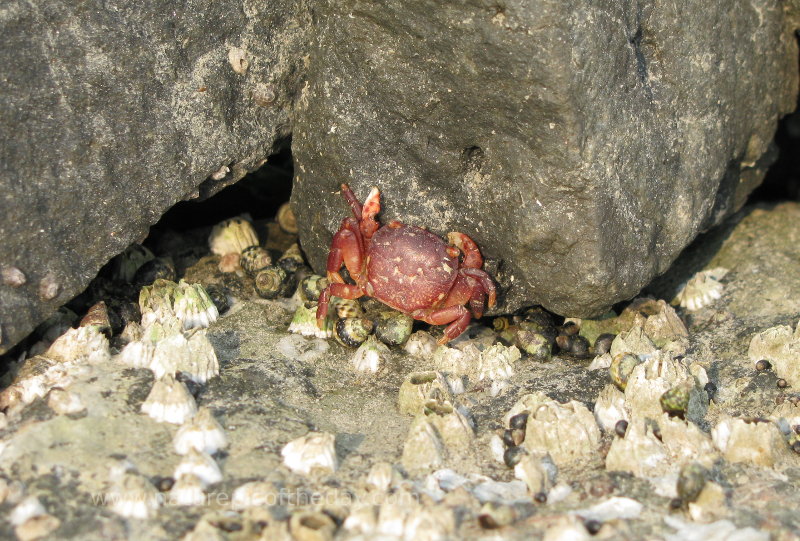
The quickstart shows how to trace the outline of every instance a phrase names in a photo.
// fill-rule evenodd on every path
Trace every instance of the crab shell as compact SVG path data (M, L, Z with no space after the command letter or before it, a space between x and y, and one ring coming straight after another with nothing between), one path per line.
M368 294L395 309L407 313L436 306L443 301L457 279L459 264L458 258L441 238L419 227L394 222L390 225L382 227L374 234L367 250L367 268L368 282L365 288Z

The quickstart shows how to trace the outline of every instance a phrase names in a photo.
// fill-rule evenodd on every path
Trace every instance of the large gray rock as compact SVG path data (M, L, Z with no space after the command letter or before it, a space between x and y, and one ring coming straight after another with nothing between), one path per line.
M439 234L457 228L475 237L488 257L501 261L495 276L507 289L507 309L535 301L561 313L588 314L635 293L650 277L664 270L682 247L699 231L736 206L762 175L776 118L792 106L796 82L796 5L757 0L743 8L730 1L709 6L696 0L679 8L658 1L638 8L612 2L590 6L515 0L491 9L475 2L446 6L423 3L275 2L98 2L9 0L0 7L0 259L0 270L21 269L27 282L17 288L0 279L0 354L65 301L82 290L104 262L137 239L176 201L210 194L252 170L291 134L298 162L294 201L302 223L304 247L318 269L323 265L331 233L347 210L335 193L339 182L349 180L362 198L371 183L384 188L385 216L427 226ZM235 53L245 49L247 70Z
M144 236L165 210L180 200L208 194L237 180L273 153L276 143L290 133L290 112L309 24L294 2L171 1L167 2L10 0L0 5L0 192L0 269L19 268L28 280L19 288L0 282L0 354L30 331L34 325L83 289L109 258ZM224 166L231 171L210 178ZM236 50L246 50L244 64ZM51 287L40 294L42 280Z
M589 316L633 295L669 265L696 234L740 206L773 160L770 145L778 118L794 107L797 84L797 45L783 3L773 0L706 2L564 2L511 0L500 4L466 2L445 6L428 2L361 3L344 0L321 3L316 9L317 41L309 57L308 80L299 97L293 139L296 173L293 199L305 250L317 270L323 268L332 232L348 212L336 189L347 180L362 199L373 183L383 189L384 217L427 227L439 234L458 229L474 237L487 257L502 261L495 276L506 290L506 309L536 302L563 315Z

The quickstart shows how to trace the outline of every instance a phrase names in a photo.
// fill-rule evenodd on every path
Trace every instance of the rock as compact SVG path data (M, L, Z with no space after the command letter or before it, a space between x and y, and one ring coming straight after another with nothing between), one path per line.
M679 9L662 0L640 6L607 2L593 6L569 2L506 2L500 7L480 4L436 10L395 0L367 6L343 1L318 6L319 38L308 59L308 82L299 96L293 142L296 172L292 201L305 251L317 271L323 268L332 234L349 211L337 188L345 180L362 200L372 184L383 190L383 224L394 218L441 234L460 230L474 238L492 264L488 267L505 291L505 311L536 303L562 315L586 317L601 314L615 302L633 297L653 277L664 272L682 249L701 231L742 205L747 194L759 183L773 155L768 150L777 118L795 107L797 46L783 6L762 0L744 10L731 11L731 3L692 2ZM720 41L717 24L723 18L728 32Z
M164 211L181 200L208 196L259 166L289 133L289 114L309 25L295 2L172 4L155 3L47 1L24 2L11 0L0 11L0 75L6 84L0 109L0 158L4 168L0 181L0 248L4 266L15 266L27 279L19 286L0 285L1 353L7 350L64 303L83 290L102 265L133 242L142 239ZM235 49L248 60L232 65L229 56Z

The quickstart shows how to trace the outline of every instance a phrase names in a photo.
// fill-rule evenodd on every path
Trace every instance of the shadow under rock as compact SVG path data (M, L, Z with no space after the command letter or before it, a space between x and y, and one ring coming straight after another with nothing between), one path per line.
M674 298L683 285L695 274L705 268L718 253L726 240L730 237L733 231L740 222L753 211L758 208L773 208L774 204L761 203L761 204L747 206L732 215L719 225L700 235L688 246L681 253L665 273L653 279L642 291L641 295L652 295L656 298L669 300Z

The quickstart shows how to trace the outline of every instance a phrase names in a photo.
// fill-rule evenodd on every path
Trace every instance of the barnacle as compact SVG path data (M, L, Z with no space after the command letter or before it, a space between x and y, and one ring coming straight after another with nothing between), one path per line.
M237 253L241 254L244 249L250 246L256 246L260 243L258 237L251 223L243 218L237 217L222 221L214 227L209 236L209 246L213 254L219 255L223 256L230 253Z
M227 446L227 438L222 427L213 416L210 410L206 407L202 407L192 419L180 427L174 437L173 445L177 453L183 455L188 454L192 449L212 455Z
M376 372L380 367L382 362L388 357L389 351L385 345L376 340L375 336L369 336L363 344L358 348L353 356L352 361L354 367L357 371L364 372Z
M720 281L727 274L728 270L720 267L696 273L681 289L673 301L673 304L677 304L691 311L695 311L710 304L715 300L720 298L724 287Z
M286 444L281 452L284 459L284 464L291 470L297 473L308 475L314 469L331 472L335 471L339 467L334 445L335 439L334 434L322 432L312 432Z
M177 478L169 494L169 500L171 504L188 506L195 505L202 505L206 501L203 484L198 476L186 473Z
M174 479L179 479L185 475L189 475L197 477L204 486L212 485L222 480L222 474L218 465L211 456L204 452L190 449L176 468L173 475Z
M158 422L168 422L174 424L181 424L195 414L197 410L194 398L183 383L175 380L171 375L166 375L161 379L157 380L147 398L141 406L142 411Z
M114 484L109 495L108 502L112 510L123 517L145 519L152 516L157 510L159 506L159 494L155 487L145 478L138 473L131 472L123 474Z

